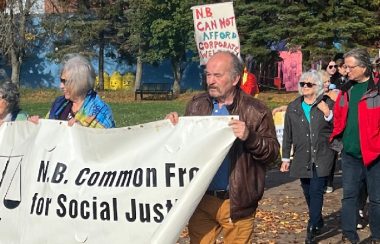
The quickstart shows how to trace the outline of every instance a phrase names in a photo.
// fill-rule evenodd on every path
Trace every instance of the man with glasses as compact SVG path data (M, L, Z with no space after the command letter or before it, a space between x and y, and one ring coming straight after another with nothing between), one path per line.
M357 223L358 201L362 182L365 181L367 185L369 200L369 222L371 233L371 243L380 243L380 130L380 85L373 82L370 57L367 51L363 49L353 49L345 54L344 56L348 77L350 81L342 87L335 104L334 111L334 128L329 141L336 139L342 139L343 148L341 156L343 177L342 176L343 192L341 222L343 235L341 240L345 243L359 243L359 237L356 230Z

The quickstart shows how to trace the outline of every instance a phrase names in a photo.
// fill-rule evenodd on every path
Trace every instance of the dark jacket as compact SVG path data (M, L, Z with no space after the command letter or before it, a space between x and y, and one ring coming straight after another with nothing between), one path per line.
M337 90L338 88L339 90L348 82L348 78L344 76L343 76L338 72L336 72L330 79L331 84L334 84Z
M262 102L246 94L237 88L233 103L227 107L230 114L239 116L239 120L245 121L249 131L249 135L246 141L236 139L229 152L231 160L231 167L229 179L229 192L231 211L230 215L233 220L246 217L252 214L256 209L264 191L266 164L270 164L277 159L279 151L279 144L276 138L275 128L271 112ZM212 99L206 92L196 96L188 103L185 114L187 116L211 115L213 106Z
M329 147L329 137L332 131L332 121L326 121L324 117L323 112L318 109L317 104L323 99L328 105L331 111L332 110L334 102L327 96L322 95L317 98L311 109L310 116L310 123L308 122L301 105L303 101L303 95L297 98L289 104L285 116L284 130L283 134L282 155L283 158L290 158L292 145L293 145L293 159L290 165L290 176L298 178L313 178L312 164L315 164L318 177L329 176L334 160L334 156L335 152Z

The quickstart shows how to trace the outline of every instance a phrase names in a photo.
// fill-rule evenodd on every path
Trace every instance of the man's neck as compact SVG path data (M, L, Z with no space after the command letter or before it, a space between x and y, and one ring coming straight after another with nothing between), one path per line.
M225 96L216 98L216 100L218 103L219 108L220 108L224 105L230 105L234 102L233 101L235 94L235 92L233 92Z
M369 80L370 77L364 76L362 77L357 79L356 82L359 83L363 83Z

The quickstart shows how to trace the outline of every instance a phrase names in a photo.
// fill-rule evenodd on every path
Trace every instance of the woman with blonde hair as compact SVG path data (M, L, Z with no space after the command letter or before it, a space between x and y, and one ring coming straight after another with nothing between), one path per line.
M65 120L69 121L69 125L76 123L86 127L99 128L110 128L115 127L115 123L113 117L111 109L97 94L94 90L95 80L95 73L93 68L87 58L79 54L70 54L64 59L61 71L61 80L60 87L64 94L64 95L57 98L52 105L47 117L50 119Z
M321 77L323 84L323 86L324 94L328 96L334 101L336 100L339 90L332 87L331 85L330 78L329 74L325 71L323 70L319 70L318 73Z

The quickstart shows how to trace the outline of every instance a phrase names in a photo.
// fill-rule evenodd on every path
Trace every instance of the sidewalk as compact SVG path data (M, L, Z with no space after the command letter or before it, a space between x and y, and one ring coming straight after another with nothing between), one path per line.
M257 212L255 226L254 243L269 243L274 244L303 243L306 235L306 227L308 218L306 202L305 202L299 180L298 179L290 178L288 173L282 173L277 169L267 172L266 185L266 190L260 204ZM325 226L322 230L322 234L317 239L320 244L336 243L341 243L340 214L342 190L341 185L341 172L336 172L334 180L335 191L333 193L325 194L323 213ZM369 227L367 226L362 230L357 230L362 244L369 243L368 238L370 234Z
M307 207L302 191L299 179L289 178L289 173L281 173L278 169L274 169L267 172L266 181L266 189L262 200L260 201L256 216L253 243L258 244L291 244L304 243L308 218ZM335 191L324 195L324 203L323 214L325 225L320 236L316 237L319 244L334 244L341 243L340 215L342 191L341 180L341 171L336 171L334 179L334 185ZM370 230L367 225L363 230L357 230L362 244L369 243ZM189 244L187 229L185 229L177 243L182 244ZM216 243L223 243L222 237Z

